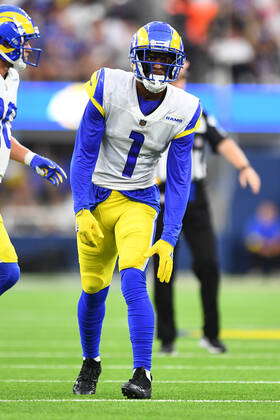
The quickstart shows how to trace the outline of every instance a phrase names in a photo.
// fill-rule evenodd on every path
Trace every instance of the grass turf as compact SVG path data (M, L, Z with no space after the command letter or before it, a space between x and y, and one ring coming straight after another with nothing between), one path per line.
M223 322L223 333L230 352L223 355L211 355L205 350L198 347L200 320L200 307L196 282L189 278L178 282L176 286L177 318L179 327L187 329L187 335L177 340L177 356L158 356L158 342L154 346L153 373L153 399L149 401L129 401L123 398L120 391L121 383L131 377L131 352L127 329L126 310L117 280L111 289L107 302L107 311L103 329L102 346L103 371L95 396L77 396L72 394L72 384L79 370L81 362L79 341L76 318L76 304L80 290L78 276L23 276L22 283L1 297L0 372L0 419L77 419L81 417L107 419L185 419L280 419L280 332L279 328L280 308L279 304L280 284L277 280L239 279L224 281L221 293L221 310Z

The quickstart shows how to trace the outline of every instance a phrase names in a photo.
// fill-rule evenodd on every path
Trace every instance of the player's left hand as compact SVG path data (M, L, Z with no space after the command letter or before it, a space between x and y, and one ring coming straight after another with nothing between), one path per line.
M255 170L250 166L248 166L239 171L241 172L239 174L239 179L240 185L244 188L249 185L251 189L254 194L258 194L260 190L261 185L261 181L259 176Z
M45 178L51 183L56 186L58 186L64 182L67 178L67 176L63 169L57 164L53 161L37 154L35 154L30 163L30 167L39 175Z
M169 283L173 267L173 253L174 247L170 244L160 238L144 255L145 258L151 257L152 255L157 254L159 255L159 266L157 276L159 278L160 282L164 282Z

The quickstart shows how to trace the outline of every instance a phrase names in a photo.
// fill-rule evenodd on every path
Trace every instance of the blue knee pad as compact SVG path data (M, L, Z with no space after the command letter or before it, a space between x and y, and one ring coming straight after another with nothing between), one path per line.
M128 307L128 320L130 335L130 339L132 344L134 364L134 368L143 367L148 370L151 370L151 366L152 348L154 332L154 312L146 287L146 277L145 272L134 268L121 270L122 286L122 292Z
M1 295L16 284L20 277L20 269L18 264L16 263L7 263L1 262L0 265L0 295Z

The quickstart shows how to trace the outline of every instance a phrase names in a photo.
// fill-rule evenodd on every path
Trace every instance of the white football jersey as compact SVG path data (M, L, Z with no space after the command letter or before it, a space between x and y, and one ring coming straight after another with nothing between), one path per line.
M161 155L165 151L172 140L188 134L195 129L188 130L187 127L194 115L199 105L198 98L180 89L168 84L166 96L156 110L148 115L142 114L139 106L136 88L136 81L132 73L119 70L105 69L104 76L102 111L106 121L106 131L102 141L98 158L92 180L98 186L116 190L131 190L147 188L154 185L154 172ZM96 72L92 77L90 85L97 85ZM96 101L92 98L93 102L96 106Z
M0 183L7 168L10 156L10 147L11 127L11 123L16 116L16 112L17 94L19 82L19 77L18 73L14 68L10 68L7 75L5 79L0 75Z

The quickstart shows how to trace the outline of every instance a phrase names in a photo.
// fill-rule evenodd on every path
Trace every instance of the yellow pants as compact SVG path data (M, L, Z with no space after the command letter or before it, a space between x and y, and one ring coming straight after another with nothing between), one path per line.
M0 262L4 262L8 263L13 262L17 262L18 260L16 252L13 245L12 244L9 237L4 225L2 216L0 214Z
M117 258L119 255L119 271L128 268L137 268L141 270L145 269L148 260L143 257L143 253L152 245L155 222L157 215L157 211L150 206L139 202L133 201L116 191L112 191L111 195L103 202L99 204L93 212L94 216L98 222L104 236L104 238L98 247L93 247L83 244L79 239L77 240L82 287L85 292L90 293L95 293L104 288L110 285Z

